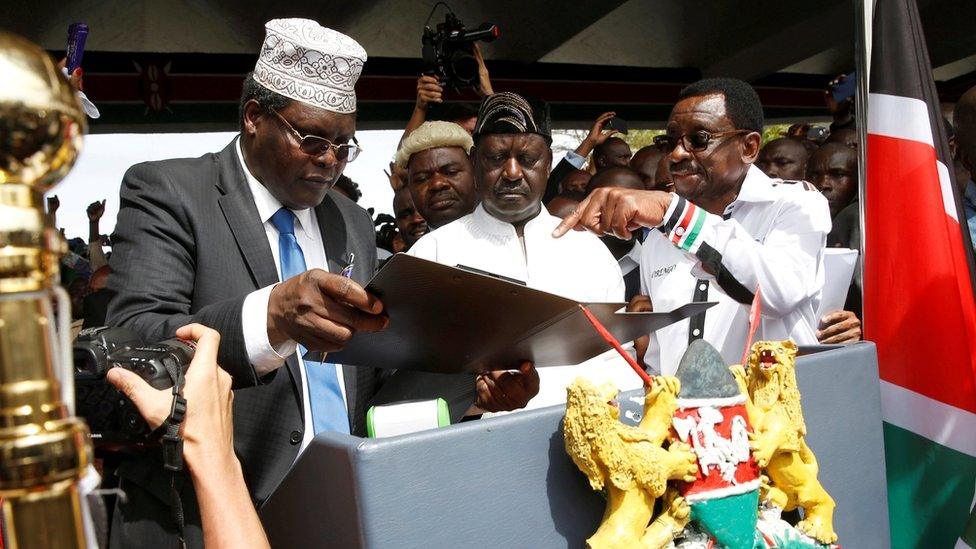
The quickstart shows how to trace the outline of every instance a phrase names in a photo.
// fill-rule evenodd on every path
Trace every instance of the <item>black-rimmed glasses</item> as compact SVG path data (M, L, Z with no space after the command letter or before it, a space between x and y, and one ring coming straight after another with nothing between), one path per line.
M751 130L738 129L719 132L711 132L704 130L699 130L676 137L665 135L655 136L653 141L658 150L668 153L674 149L680 141L685 149L690 152L700 152L706 150L710 143L714 140L725 136L751 133Z
M355 160L362 151L362 148L353 136L352 143L340 144L334 144L330 140L314 135L304 135L299 132L281 115L275 109L267 109L271 112L280 120L281 120L299 141L299 148L305 153L311 156L320 156L331 148L337 160L351 162Z

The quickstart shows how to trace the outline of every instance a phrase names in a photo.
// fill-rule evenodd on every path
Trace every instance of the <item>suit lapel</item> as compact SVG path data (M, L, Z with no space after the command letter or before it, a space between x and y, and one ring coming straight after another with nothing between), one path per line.
M220 176L218 186L223 193L218 202L222 212L245 260L256 288L263 288L279 281L277 269L260 216L238 158L236 139L219 154ZM287 359L286 364L291 376L297 401L302 405L302 378L297 358L293 356Z
M315 210L317 221L322 235L330 273L337 274L348 264L346 226L342 214L331 195L331 191Z
M235 140L219 154L220 172L219 187L225 192L218 200L219 205L231 230L258 289L279 281L277 271L265 231L237 155Z

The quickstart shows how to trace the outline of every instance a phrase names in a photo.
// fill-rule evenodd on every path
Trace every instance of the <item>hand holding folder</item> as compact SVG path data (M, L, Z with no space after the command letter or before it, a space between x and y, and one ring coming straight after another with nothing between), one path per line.
M612 348L591 325L575 301L493 276L448 266L398 253L385 264L365 288L382 301L390 320L387 329L379 332L357 332L342 351L330 354L330 361L350 365L441 373L480 373L491 370L516 368L523 360L532 361L537 368L581 363ZM617 340L626 342L709 308L714 303L690 303L670 312L624 312L625 303L590 303L585 306ZM317 360L312 352L305 358Z

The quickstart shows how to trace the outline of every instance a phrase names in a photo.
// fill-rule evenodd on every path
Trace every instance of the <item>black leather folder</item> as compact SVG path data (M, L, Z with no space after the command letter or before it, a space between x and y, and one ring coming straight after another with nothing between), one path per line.
M479 271L452 267L399 253L389 260L367 285L367 290L382 300L391 322L386 330L374 333L358 332L341 352L329 354L328 360L343 364L440 373L478 373L491 370L516 368L522 360L532 360L538 368L581 363L611 349L584 316L578 302L528 287L515 281ZM714 302L688 303L672 312L624 313L625 303L590 303L584 304L620 342L626 342L708 309ZM313 360L321 356L310 352L305 358Z

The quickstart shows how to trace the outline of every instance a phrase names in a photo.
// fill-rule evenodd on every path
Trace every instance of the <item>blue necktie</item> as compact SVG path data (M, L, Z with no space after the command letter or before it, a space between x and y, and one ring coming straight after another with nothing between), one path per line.
M349 433L348 417L334 364L309 361L304 361L314 432L329 431ZM304 255L294 233L295 218L293 212L285 208L281 208L272 216L271 221L279 233L279 255L281 270L281 279L285 280L307 271ZM297 351L303 356L307 350L300 344Z

